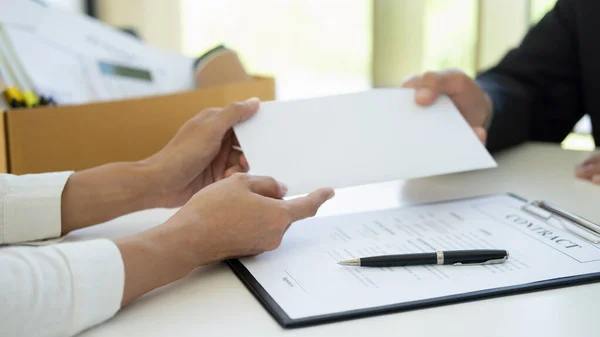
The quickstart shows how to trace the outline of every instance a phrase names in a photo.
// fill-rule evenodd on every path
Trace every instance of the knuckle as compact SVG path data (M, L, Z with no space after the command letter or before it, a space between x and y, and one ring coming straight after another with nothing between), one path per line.
M213 116L219 113L222 109L212 107L214 108L208 108L200 112L200 115Z
M436 84L438 80L438 75L436 72L428 71L422 74L422 82L424 86L432 86Z
M248 174L240 172L236 172L230 177L234 180L241 183L247 183L249 180L250 179Z
M462 91L466 90L471 83L471 78L466 74L462 72L459 72L455 74L454 79L455 77L454 86L455 86L454 90L458 92L462 92Z
M201 125L213 119L220 111L220 109L214 108L210 108L204 110L199 113L192 119L192 123L195 125Z
M202 132L205 132L208 138L213 139L217 139L221 142L223 137L224 137L224 132L219 128L214 125L209 125L211 126L207 126L205 131Z
M220 138L218 134L212 128L210 121L204 120L197 120L190 124L191 129L195 136L199 137L205 141L211 141Z
M279 209L279 210L275 215L275 219L277 224L281 226L287 226L291 222L292 218L289 211L285 209Z
M281 239L275 239L277 240L272 240L272 241L267 243L264 248L265 248L266 251L271 251L275 250L280 247L281 243Z
M279 184L278 183L273 177L265 177L266 181L270 186L274 187L278 187Z
M314 201L309 204L306 214L310 217L314 217L317 214L320 204L318 201Z
M318 213L319 205L318 203L313 205L312 206L309 212L310 216L314 216Z
M229 109L230 109L234 111L238 111L243 110L244 106L244 104L239 102L234 102L229 105Z
M209 108L204 110L203 110L187 121L184 125L184 126L196 129L194 128L202 127L210 123L211 119L220 111L220 109L214 108Z
M187 122L184 126L196 127L200 126L204 124L207 116L208 115L203 112L201 112Z

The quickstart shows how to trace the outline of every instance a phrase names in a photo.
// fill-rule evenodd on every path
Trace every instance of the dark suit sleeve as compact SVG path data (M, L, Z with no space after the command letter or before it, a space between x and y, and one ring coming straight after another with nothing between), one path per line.
M488 132L488 149L494 152L530 140L552 142L560 142L567 136L579 119L583 116L581 79L576 24L576 12L577 0L559 0L554 8L536 25L532 27L520 45L505 55L498 65L479 75L477 81L493 100L494 114Z

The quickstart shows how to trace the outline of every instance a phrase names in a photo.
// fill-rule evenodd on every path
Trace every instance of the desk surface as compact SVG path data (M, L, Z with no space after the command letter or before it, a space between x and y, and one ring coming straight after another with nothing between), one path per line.
M226 266L220 264L197 270L184 279L148 294L125 308L111 320L82 334L86 337L117 336L141 337L162 336L322 336L368 336L376 332L378 336L560 336L598 336L597 320L600 313L600 283L472 302L291 330L283 330ZM528 144L497 155L498 169L449 175L406 182L393 182L338 190L336 197L319 212L318 216L389 208L423 202L495 193L512 192L529 199L546 199L596 222L600 221L600 187L574 178L574 166L590 155L584 152L563 151L557 145ZM73 233L74 237L120 236L159 224L172 214L173 210L153 210L129 215L109 223Z

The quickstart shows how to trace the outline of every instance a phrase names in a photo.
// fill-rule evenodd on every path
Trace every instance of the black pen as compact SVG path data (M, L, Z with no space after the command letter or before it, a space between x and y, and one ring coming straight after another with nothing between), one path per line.
M509 256L508 250L455 250L453 251L438 251L430 253L403 254L397 255L385 255L359 258L340 261L339 264L349 266L378 267L412 266L421 265L466 265L489 264L497 264L505 262Z

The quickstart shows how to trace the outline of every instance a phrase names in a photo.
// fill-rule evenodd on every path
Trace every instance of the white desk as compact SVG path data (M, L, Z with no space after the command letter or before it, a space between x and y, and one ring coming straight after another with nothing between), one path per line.
M499 336L598 336L600 332L596 322L600 315L600 283L446 306L291 330L283 330L226 266L222 264L200 269L181 281L154 291L125 308L111 320L84 333L84 337L117 336L139 337L162 336L324 336ZM353 212L394 207L421 202L494 193L513 192L529 199L544 198L594 221L600 221L600 186L574 179L574 166L588 157L589 153L563 151L557 146L534 144L528 144L496 156L500 167L496 169L419 180L408 183L394 182L340 190L335 198L320 211L319 215ZM74 237L118 236L158 224L168 218L172 211L158 210L134 214L100 226L75 233Z

